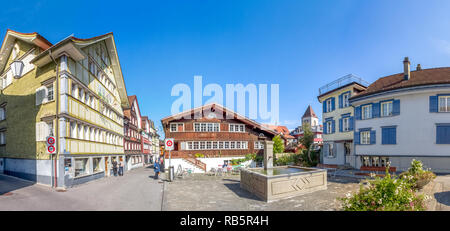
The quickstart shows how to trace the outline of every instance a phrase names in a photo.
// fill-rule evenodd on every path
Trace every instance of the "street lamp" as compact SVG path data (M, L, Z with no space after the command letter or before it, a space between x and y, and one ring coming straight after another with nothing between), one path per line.
M23 61L19 60L18 60L11 62L11 70L14 78L20 78L22 75L22 70L23 72L24 65Z

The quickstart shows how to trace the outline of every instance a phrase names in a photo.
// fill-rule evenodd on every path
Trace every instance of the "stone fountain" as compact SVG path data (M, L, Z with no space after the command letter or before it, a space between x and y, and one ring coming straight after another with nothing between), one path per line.
M254 194L258 197L267 202L273 201L313 192L327 189L327 173L325 169L311 168L292 166L273 167L273 141L265 141L264 146L264 168L257 168L241 169L241 176L240 187Z

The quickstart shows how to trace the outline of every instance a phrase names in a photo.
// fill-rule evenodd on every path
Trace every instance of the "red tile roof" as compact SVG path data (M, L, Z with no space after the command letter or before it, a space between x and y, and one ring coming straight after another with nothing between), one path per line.
M450 84L450 67L443 67L439 68L435 68L412 71L410 73L410 80L404 80L404 73L400 73L380 78L369 86L366 90L362 92L355 96L351 97L351 99L355 99L364 96L366 96L385 91L424 85L441 84Z

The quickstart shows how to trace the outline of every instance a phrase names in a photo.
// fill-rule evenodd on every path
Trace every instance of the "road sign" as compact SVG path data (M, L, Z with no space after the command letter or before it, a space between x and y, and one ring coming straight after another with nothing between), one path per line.
M174 139L172 138L167 138L169 139L165 139L165 150L170 151L170 150L174 150Z
M49 136L49 138L48 136L46 140L47 148L47 153L52 154L54 154L56 151L56 141L55 137L51 136Z

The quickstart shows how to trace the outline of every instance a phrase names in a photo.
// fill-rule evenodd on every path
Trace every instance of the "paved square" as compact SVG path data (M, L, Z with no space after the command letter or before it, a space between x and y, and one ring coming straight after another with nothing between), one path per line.
M164 199L163 210L178 210L187 211L200 210L215 211L220 210L245 211L250 210L254 211L267 210L281 210L314 211L318 210L323 211L328 211L339 210L339 202L335 199L339 197L344 197L347 192L351 191L353 192L359 190L359 180L351 178L336 177L328 177L328 189L304 195L267 203L261 200L250 193L240 188L240 178L238 175L221 177L194 174L184 179L177 179L172 182L166 182L166 187Z

